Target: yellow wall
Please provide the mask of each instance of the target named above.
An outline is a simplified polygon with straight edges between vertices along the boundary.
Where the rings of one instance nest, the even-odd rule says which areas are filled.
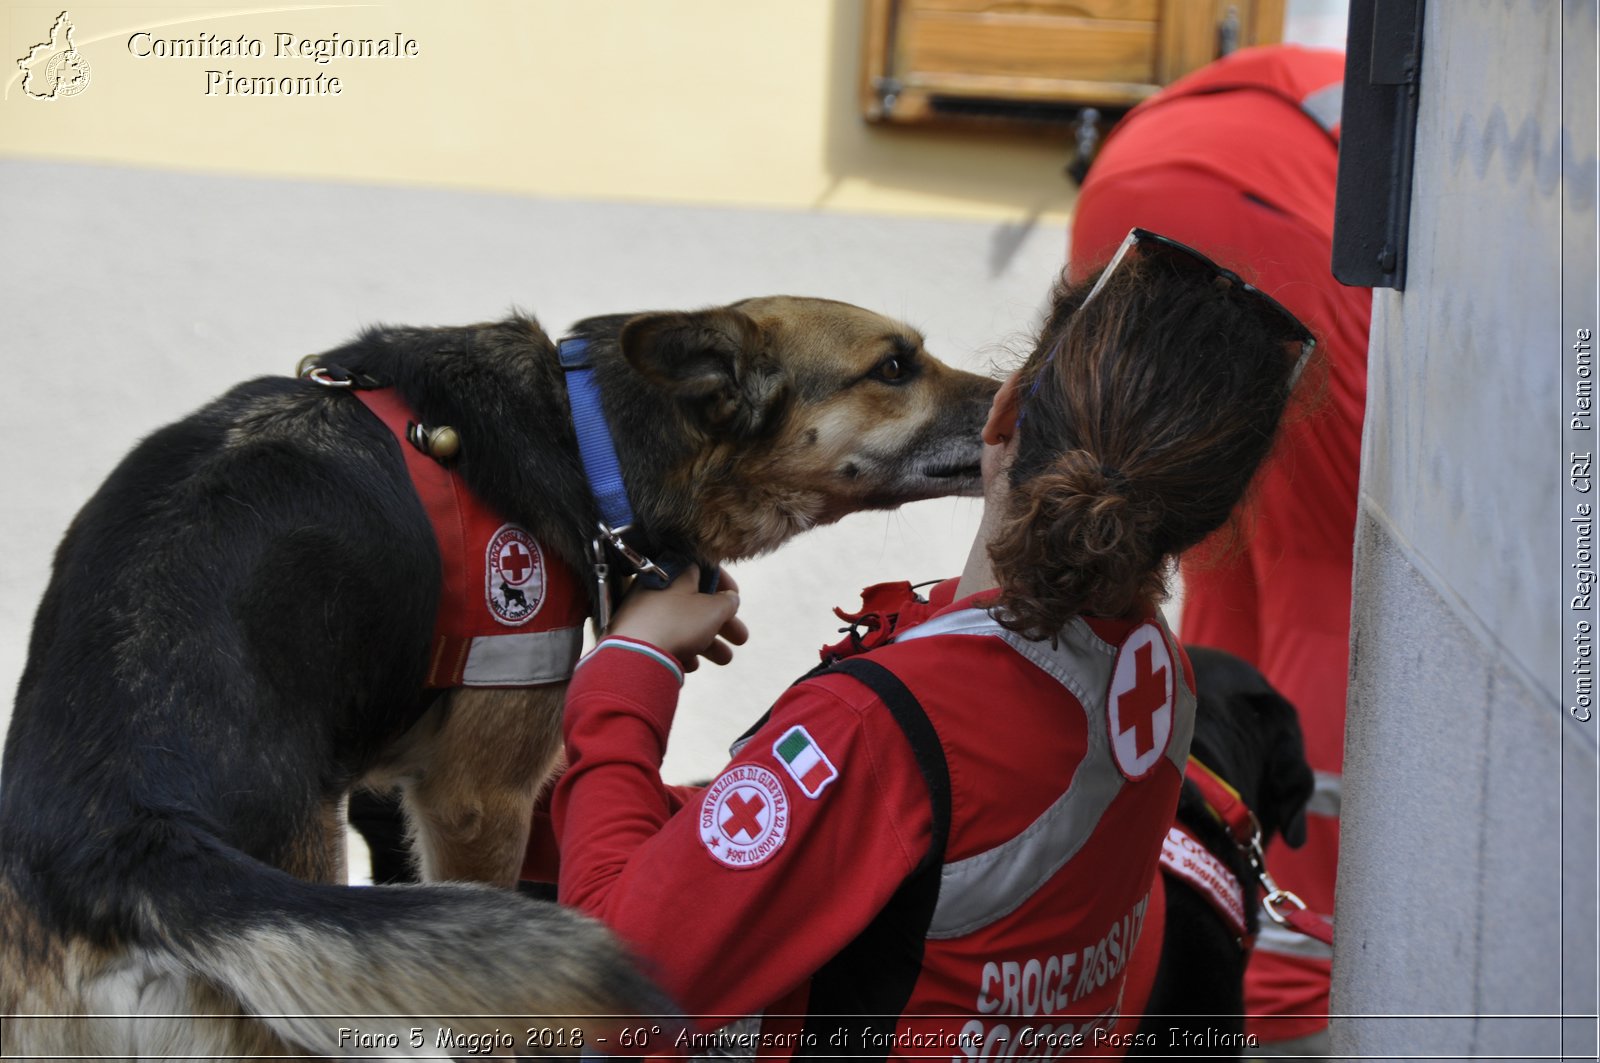
[[[0,154],[291,177],[432,185],[557,196],[1001,218],[1064,217],[1071,200],[1065,140],[868,128],[858,117],[855,90],[861,42],[861,7],[855,0],[472,0],[385,0],[359,5],[71,5],[75,45],[90,65],[90,83],[77,95],[42,102],[24,95],[15,61],[47,36],[60,7],[0,0],[4,94],[0,107]],[[418,41],[414,59],[274,58],[277,32],[312,38],[404,36]],[[264,58],[137,58],[128,39],[141,30],[157,38],[246,35],[263,41]],[[282,97],[206,96],[208,68],[248,76],[337,76],[341,95]]]

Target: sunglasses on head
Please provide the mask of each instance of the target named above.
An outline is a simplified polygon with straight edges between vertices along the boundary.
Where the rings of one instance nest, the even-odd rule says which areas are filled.
[[[1098,296],[1131,250],[1138,248],[1141,259],[1161,261],[1176,269],[1192,270],[1210,280],[1219,281],[1242,292],[1270,330],[1281,337],[1283,343],[1298,343],[1300,352],[1289,380],[1289,389],[1294,387],[1316,346],[1315,338],[1308,328],[1277,300],[1197,250],[1171,238],[1135,226],[1130,231],[1074,313],[1074,317]],[[1028,395],[1030,400],[1038,389],[1044,367],[1050,364],[1062,344],[1058,341],[1035,376]]]

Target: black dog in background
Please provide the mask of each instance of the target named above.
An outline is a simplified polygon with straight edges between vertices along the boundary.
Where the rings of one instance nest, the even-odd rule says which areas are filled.
[[[1261,823],[1263,842],[1279,834],[1296,848],[1305,841],[1305,808],[1314,788],[1314,775],[1306,759],[1297,711],[1254,667],[1228,652],[1186,645],[1194,670],[1197,706],[1191,753],[1234,787]],[[1231,1058],[1218,1053],[1243,1043],[1243,978],[1248,955],[1233,931],[1204,897],[1175,877],[1165,876],[1167,905],[1160,965],[1139,1033],[1150,1036],[1128,1054],[1142,1058]],[[1245,888],[1247,931],[1252,937],[1260,927],[1254,873],[1226,829],[1211,815],[1194,783],[1185,781],[1176,818],[1237,877]]]

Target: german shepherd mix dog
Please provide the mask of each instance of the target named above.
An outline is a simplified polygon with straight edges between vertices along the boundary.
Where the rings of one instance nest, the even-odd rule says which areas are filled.
[[[1260,823],[1263,843],[1280,833],[1289,845],[1297,847],[1305,841],[1305,809],[1314,789],[1314,775],[1306,759],[1297,711],[1254,667],[1234,655],[1206,647],[1185,646],[1194,670],[1197,701],[1191,757],[1200,760],[1234,788]],[[1200,893],[1180,879],[1164,873],[1167,905],[1159,967],[1139,1033],[1150,1037],[1129,1053],[1140,1058],[1240,1058],[1218,1054],[1243,1043],[1244,975],[1248,954],[1235,931]],[[1185,781],[1176,818],[1243,886],[1245,927],[1252,938],[1258,929],[1255,876],[1228,830],[1214,819],[1194,783]]]
[[[515,1015],[621,1015],[669,1008],[599,925],[508,891],[468,885],[344,887],[343,802],[363,779],[402,784],[427,878],[513,884],[538,788],[558,749],[562,683],[519,689],[422,689],[441,582],[441,555],[395,434],[350,393],[301,378],[250,381],[139,444],[80,512],[65,535],[35,624],[0,777],[0,1035],[5,1053],[134,1057],[443,1052],[436,1037],[487,1036]],[[637,521],[659,550],[712,565],[769,551],[796,533],[856,511],[941,495],[978,493],[979,432],[996,383],[937,363],[909,328],[846,303],[775,296],[702,312],[616,315],[580,323]],[[391,385],[422,424],[453,426],[460,441],[454,466],[472,492],[582,574],[598,513],[580,461],[556,346],[531,318],[463,328],[380,328],[317,360],[356,380]],[[517,1051],[574,1051],[572,1041],[543,1037]]]

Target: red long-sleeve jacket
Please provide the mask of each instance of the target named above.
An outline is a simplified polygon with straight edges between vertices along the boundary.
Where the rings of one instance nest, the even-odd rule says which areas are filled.
[[[560,848],[560,899],[604,920],[637,952],[663,987],[709,1030],[731,1017],[767,1011],[768,1055],[800,1050],[873,1056],[1056,1056],[1078,1051],[1105,1053],[1127,1043],[1117,1014],[1139,1010],[1152,977],[1161,919],[1149,898],[1158,854],[1173,812],[1192,725],[1193,699],[1186,657],[1158,619],[1073,621],[1056,642],[1030,642],[1000,627],[976,601],[952,604],[863,658],[891,672],[919,702],[930,730],[904,724],[904,712],[853,676],[831,671],[791,687],[706,790],[693,794],[663,785],[659,772],[681,679],[669,657],[644,644],[607,640],[579,666],[569,691],[565,723],[569,766],[554,792],[552,813]],[[847,1045],[828,1042],[830,1012],[875,1017],[844,1023]],[[788,1026],[769,1017],[780,1011],[805,1013]]]

